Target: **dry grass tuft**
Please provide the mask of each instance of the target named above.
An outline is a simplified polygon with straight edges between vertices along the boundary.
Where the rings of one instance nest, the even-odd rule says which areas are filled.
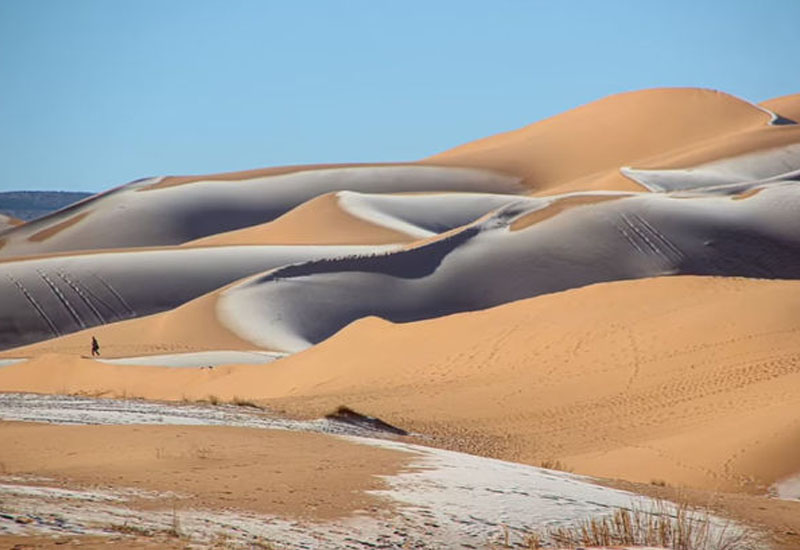
[[[592,547],[637,546],[661,547],[672,550],[757,550],[764,547],[752,531],[714,522],[706,511],[691,508],[686,504],[674,505],[658,500],[651,508],[618,509],[611,515],[589,518],[569,527],[560,527],[529,535],[524,544],[531,549],[543,548],[547,545],[562,548]]]

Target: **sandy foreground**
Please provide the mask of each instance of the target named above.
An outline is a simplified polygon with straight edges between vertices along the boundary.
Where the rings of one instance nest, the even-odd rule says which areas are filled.
[[[534,464],[558,460],[579,472],[646,483],[656,480],[696,487],[760,494],[800,470],[793,452],[798,431],[796,414],[800,384],[797,282],[695,277],[674,277],[603,284],[535,298],[481,311],[407,324],[393,324],[373,317],[358,321],[322,344],[269,365],[235,365],[210,368],[169,368],[110,365],[84,358],[89,331],[6,353],[33,359],[0,368],[0,384],[5,390],[126,396],[173,400],[215,398],[228,401],[238,398],[265,402],[304,417],[319,416],[342,404],[435,437],[440,444],[461,450]],[[192,351],[216,341],[225,350],[233,343],[216,330],[208,298],[185,309],[94,329],[107,356],[164,353],[159,341],[174,342],[169,348]],[[702,444],[714,435],[714,446]]]
[[[0,430],[10,443],[0,453],[5,470],[0,480],[0,496],[4,505],[0,519],[0,531],[9,537],[45,532],[60,540],[73,535],[134,535],[140,538],[171,537],[199,547],[264,547],[272,543],[281,548],[446,547],[481,548],[503,539],[520,545],[533,529],[566,525],[581,518],[620,508],[662,506],[628,491],[602,487],[575,475],[430,448],[382,437],[370,429],[327,420],[303,424],[248,407],[155,403],[7,394],[0,398],[0,413],[5,417],[85,424],[80,426],[3,422]],[[743,532],[744,526],[721,518],[711,519],[714,536]]]

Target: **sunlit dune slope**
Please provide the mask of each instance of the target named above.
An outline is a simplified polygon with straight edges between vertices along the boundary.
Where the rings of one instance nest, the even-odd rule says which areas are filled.
[[[169,399],[215,396],[274,399],[279,406],[314,416],[344,403],[417,431],[441,436],[440,442],[460,448],[533,463],[557,459],[580,472],[648,482],[654,479],[703,487],[756,491],[800,469],[793,448],[799,426],[794,411],[800,403],[800,307],[798,282],[722,278],[672,277],[601,284],[516,302],[491,309],[406,324],[393,324],[373,317],[360,320],[323,343],[264,368],[248,366],[207,369],[175,369],[109,366],[66,355],[44,355],[33,361],[0,368],[0,385],[7,390],[49,392],[103,392]]]
[[[532,190],[545,190],[591,174],[617,169],[621,166],[636,165],[638,160],[713,138],[769,124],[773,118],[772,114],[756,106],[724,93],[711,90],[691,88],[661,88],[613,95],[519,129],[474,141],[429,158],[422,162],[440,165],[471,166],[499,171],[523,177]],[[615,179],[615,188],[636,189],[635,184]]]
[[[798,93],[771,99],[760,103],[761,106],[772,111],[785,118],[800,124],[800,93]]]
[[[469,223],[492,210],[519,200],[520,196],[483,193],[457,193],[371,194],[342,191],[314,198],[271,222],[234,231],[218,234],[187,243],[183,246],[203,246],[248,244],[372,244],[408,243],[420,238],[426,238]]]

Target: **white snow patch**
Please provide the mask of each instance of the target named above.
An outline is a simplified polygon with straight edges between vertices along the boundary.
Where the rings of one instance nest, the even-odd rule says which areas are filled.
[[[183,368],[216,366],[230,364],[249,364],[258,365],[267,364],[287,355],[279,352],[251,351],[219,350],[215,351],[153,355],[107,359],[95,359],[100,362],[115,365],[162,366]]]
[[[771,489],[771,493],[775,495],[778,498],[786,500],[800,500],[800,475],[796,475],[782,480],[774,484]]]
[[[660,192],[693,189],[745,182],[757,182],[782,178],[789,179],[796,176],[800,166],[800,144],[796,143],[755,153],[751,153],[681,169],[650,170],[623,166],[620,170],[623,175],[639,183],[650,190]]]

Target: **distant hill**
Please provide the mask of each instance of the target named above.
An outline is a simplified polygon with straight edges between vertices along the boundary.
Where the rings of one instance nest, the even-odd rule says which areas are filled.
[[[26,221],[37,218],[76,202],[92,195],[92,193],[78,192],[48,191],[12,191],[10,192],[0,192],[0,214],[5,214]]]

